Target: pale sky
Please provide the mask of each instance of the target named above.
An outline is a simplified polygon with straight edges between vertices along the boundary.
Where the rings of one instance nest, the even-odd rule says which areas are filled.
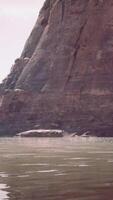
[[[19,57],[23,49],[25,43],[37,19],[39,11],[41,8],[44,2],[44,0],[0,0],[0,81],[6,77],[6,76],[9,72],[11,67],[14,62],[15,59]]]

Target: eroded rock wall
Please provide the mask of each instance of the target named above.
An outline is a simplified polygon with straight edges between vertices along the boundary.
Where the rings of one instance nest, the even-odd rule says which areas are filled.
[[[107,136],[112,136],[113,124],[113,0],[47,0],[44,5],[41,11],[38,19],[29,38],[26,43],[20,59],[24,64],[19,67],[16,63],[11,73],[5,81],[0,113],[1,129],[5,131],[5,127],[10,127],[10,130],[14,133],[21,130],[27,130],[34,127],[56,127],[68,130],[69,131],[78,131],[80,135],[85,131],[90,130],[91,134]],[[24,98],[24,101],[20,102],[20,98]],[[14,89],[11,91],[6,91],[6,89]],[[22,108],[19,111],[18,106]]]

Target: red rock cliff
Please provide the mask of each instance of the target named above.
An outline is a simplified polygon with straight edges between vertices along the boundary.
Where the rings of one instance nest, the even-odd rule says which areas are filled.
[[[10,74],[3,83],[2,89],[0,113],[0,125],[1,133],[7,132],[15,133],[21,130],[28,130],[29,128],[40,127],[56,127],[65,129],[69,131],[78,131],[80,134],[88,130],[93,134],[100,136],[113,136],[113,122],[113,0],[46,0],[31,34],[26,43],[21,56],[15,63]]]

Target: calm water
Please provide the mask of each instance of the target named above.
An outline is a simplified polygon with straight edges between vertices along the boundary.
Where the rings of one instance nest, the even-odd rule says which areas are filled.
[[[113,200],[113,139],[80,138],[70,138],[58,138],[54,139],[42,138],[27,138],[23,139],[15,138],[11,139],[7,138],[0,138],[0,200],[68,200]]]

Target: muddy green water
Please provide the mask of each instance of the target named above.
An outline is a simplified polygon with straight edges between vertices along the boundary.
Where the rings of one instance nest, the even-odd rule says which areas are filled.
[[[67,200],[113,200],[113,139],[109,138],[108,139],[94,138],[72,138],[66,137],[68,138],[55,138],[57,139],[47,138],[0,138],[0,200]]]

